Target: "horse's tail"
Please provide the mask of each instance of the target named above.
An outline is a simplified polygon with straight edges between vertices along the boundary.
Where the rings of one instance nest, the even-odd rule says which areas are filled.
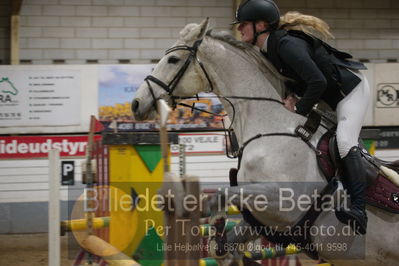
[[[283,15],[280,19],[280,28],[288,30],[297,30],[302,31],[308,34],[315,35],[315,36],[325,40],[327,39],[334,38],[334,37],[329,30],[329,27],[327,23],[321,19],[314,16],[309,15],[305,15],[299,12],[295,11],[290,11]]]

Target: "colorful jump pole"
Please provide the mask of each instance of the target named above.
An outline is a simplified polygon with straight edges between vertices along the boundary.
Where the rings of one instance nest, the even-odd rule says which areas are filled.
[[[71,220],[61,221],[61,235],[65,235],[66,232],[83,231],[88,229],[88,226],[87,219],[74,219],[76,220]],[[110,223],[111,218],[109,217],[97,217],[93,218],[92,223],[93,229],[98,229],[108,227]]]
[[[260,251],[256,251],[250,252],[251,251],[244,252],[244,256],[251,259],[256,260],[270,259],[273,258],[283,256],[296,254],[300,253],[300,249],[299,249],[294,245],[290,244],[292,245],[289,245],[285,248],[266,248]]]
[[[274,258],[282,256],[291,255],[300,253],[300,249],[299,249],[294,245],[289,245],[285,248],[266,248],[260,251],[248,252],[250,251],[244,252],[244,256],[247,258],[254,260],[261,260]],[[218,265],[217,261],[213,258],[205,258],[200,260],[200,266],[216,266]]]

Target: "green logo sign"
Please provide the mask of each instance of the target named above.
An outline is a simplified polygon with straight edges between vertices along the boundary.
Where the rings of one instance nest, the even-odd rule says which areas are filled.
[[[2,77],[4,78],[0,79],[0,84],[3,83],[8,84],[9,88],[5,89],[2,89],[1,92],[6,94],[10,94],[14,96],[18,94],[19,91],[18,90],[14,85],[9,79],[8,77]]]

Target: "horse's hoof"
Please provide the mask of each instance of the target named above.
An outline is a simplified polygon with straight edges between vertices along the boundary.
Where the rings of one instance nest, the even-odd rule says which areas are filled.
[[[225,215],[217,215],[210,218],[210,225],[209,244],[208,242],[209,248],[209,255],[214,258],[217,259],[222,259],[226,257],[228,253],[227,246],[227,236],[225,231],[226,217]]]

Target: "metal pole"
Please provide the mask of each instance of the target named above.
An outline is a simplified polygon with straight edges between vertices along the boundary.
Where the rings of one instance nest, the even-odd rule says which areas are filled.
[[[184,178],[183,177],[186,173],[186,158],[185,149],[186,145],[184,144],[179,144],[179,170],[180,178]]]
[[[60,161],[59,150],[52,149],[49,153],[49,190],[48,213],[49,211],[48,219],[49,229],[48,233],[48,237],[49,249],[48,247],[49,266],[56,266],[60,265],[60,184],[61,180],[60,175],[61,174],[60,167]]]

